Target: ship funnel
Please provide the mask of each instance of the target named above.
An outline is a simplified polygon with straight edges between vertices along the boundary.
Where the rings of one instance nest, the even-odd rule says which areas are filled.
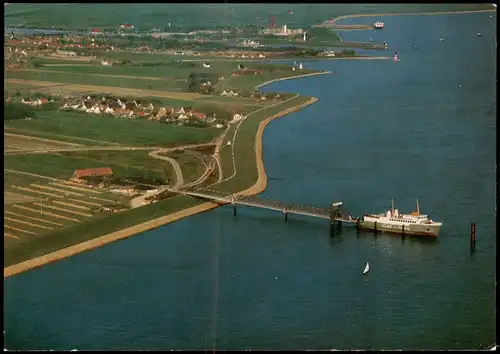
[[[392,203],[391,212],[391,216],[394,216],[394,211],[395,213],[394,206],[394,200],[392,197]]]
[[[420,215],[420,212],[418,199],[416,199],[416,209],[417,207],[416,211],[417,215]]]

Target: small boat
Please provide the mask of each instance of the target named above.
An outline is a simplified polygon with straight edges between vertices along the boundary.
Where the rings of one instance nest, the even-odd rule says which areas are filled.
[[[369,271],[369,262],[367,262],[365,268],[363,272],[363,275],[367,275],[367,274]]]
[[[373,41],[372,37],[370,37],[369,42],[372,43]]]
[[[400,61],[400,60],[398,56],[397,52],[395,52],[394,56],[393,60],[394,58],[394,61]]]
[[[477,36],[482,36],[482,34],[483,33],[479,32],[478,31]]]
[[[373,25],[375,29],[382,29],[384,26],[384,22],[378,21],[373,24]]]

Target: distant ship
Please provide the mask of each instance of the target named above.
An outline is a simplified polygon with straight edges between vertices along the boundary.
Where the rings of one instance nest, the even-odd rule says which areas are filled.
[[[394,199],[392,202],[392,209],[382,214],[366,214],[359,223],[359,228],[374,230],[391,232],[400,234],[432,236],[437,237],[439,233],[442,223],[433,221],[426,215],[420,213],[419,204],[417,199],[417,210],[409,214],[399,214],[398,210],[394,208]]]
[[[396,61],[400,61],[399,56],[398,58],[398,54],[396,51],[393,58],[395,62]]]
[[[373,24],[373,25],[375,29],[383,29],[384,25],[384,22],[378,21]]]

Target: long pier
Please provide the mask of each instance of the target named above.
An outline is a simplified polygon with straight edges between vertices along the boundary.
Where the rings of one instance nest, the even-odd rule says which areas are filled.
[[[254,196],[236,196],[232,194],[226,194],[222,192],[203,188],[188,188],[181,190],[168,189],[171,192],[201,198],[224,204],[229,204],[233,205],[234,215],[236,215],[236,206],[241,205],[282,212],[285,216],[285,222],[288,218],[288,214],[292,214],[313,217],[330,220],[333,225],[334,221],[340,224],[343,222],[356,224],[357,220],[348,213],[339,209],[343,202],[335,202],[328,208],[320,208],[312,206],[297,204],[286,204],[280,201],[261,198]]]

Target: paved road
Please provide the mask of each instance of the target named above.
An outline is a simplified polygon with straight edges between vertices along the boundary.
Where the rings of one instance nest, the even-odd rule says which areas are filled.
[[[158,155],[161,153],[165,153],[170,151],[167,149],[164,149],[160,150],[152,151],[149,155],[149,156],[169,162],[173,167],[176,174],[176,183],[172,188],[177,189],[184,185],[184,181],[182,171],[180,166],[177,160],[174,159],[166,156]]]

